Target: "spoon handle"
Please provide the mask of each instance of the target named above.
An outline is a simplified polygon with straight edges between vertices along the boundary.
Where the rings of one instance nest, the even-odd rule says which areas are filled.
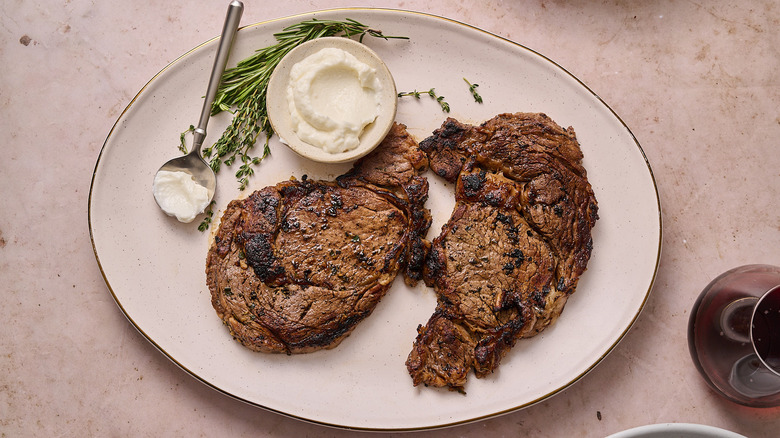
[[[232,44],[237,31],[244,7],[242,2],[237,0],[233,0],[229,5],[224,25],[220,39],[203,106],[199,122],[194,132],[193,141],[193,147],[190,153],[199,153],[201,147],[206,135],[206,129],[211,113],[212,106],[216,96],[217,90],[226,66]]]

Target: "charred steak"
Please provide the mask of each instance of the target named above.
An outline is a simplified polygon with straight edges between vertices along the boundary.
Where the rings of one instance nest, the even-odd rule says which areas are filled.
[[[273,353],[302,353],[335,347],[365,318],[370,314],[389,288],[398,272],[404,271],[407,282],[412,283],[419,279],[428,244],[423,238],[430,224],[430,213],[424,206],[428,190],[427,180],[418,174],[427,166],[427,159],[402,125],[396,125],[375,151],[357,163],[350,172],[334,181],[291,180],[254,192],[245,199],[232,201],[226,208],[207,257],[206,275],[214,309],[236,339],[251,350]]]
[[[556,320],[586,267],[592,248],[591,230],[597,219],[597,203],[581,162],[583,157],[572,128],[563,129],[544,114],[517,113],[499,115],[477,127],[449,119],[419,146],[429,155],[431,170],[456,185],[456,205],[449,220],[434,240],[425,264],[423,279],[437,294],[437,307],[426,325],[418,327],[418,334],[406,364],[414,383],[463,391],[470,369],[474,369],[476,377],[484,377],[496,368],[502,358],[518,339],[535,335]]]

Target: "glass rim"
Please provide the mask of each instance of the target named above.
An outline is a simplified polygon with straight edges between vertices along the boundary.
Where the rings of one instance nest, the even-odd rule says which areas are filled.
[[[754,338],[753,329],[755,325],[754,323],[758,310],[765,298],[774,293],[780,294],[780,283],[767,290],[757,301],[753,308],[750,321],[749,334],[749,338],[755,354],[758,359],[760,360],[764,367],[776,375],[780,376],[780,369],[769,365],[765,359],[758,351]]]

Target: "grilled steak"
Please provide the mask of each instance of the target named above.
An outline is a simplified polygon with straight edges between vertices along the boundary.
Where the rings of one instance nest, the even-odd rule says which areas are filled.
[[[597,219],[597,203],[581,162],[583,157],[572,128],[563,129],[544,114],[501,114],[477,127],[449,119],[419,146],[429,155],[431,169],[446,180],[456,183],[456,205],[449,220],[433,243],[424,268],[424,281],[437,292],[437,307],[427,324],[418,328],[418,335],[406,364],[414,383],[462,390],[470,370],[474,369],[476,377],[484,377],[495,369],[502,358],[518,339],[535,335],[556,320],[586,267],[592,248],[591,230]]]
[[[245,199],[232,201],[226,209],[207,257],[207,281],[215,310],[237,340],[252,350],[273,353],[303,353],[337,346],[372,311],[391,285],[398,272],[404,270],[407,283],[413,283],[419,278],[428,244],[423,238],[430,224],[430,213],[424,206],[428,190],[427,180],[418,174],[427,166],[427,159],[402,125],[396,125],[375,151],[357,163],[350,172],[334,181],[291,180],[254,192]]]

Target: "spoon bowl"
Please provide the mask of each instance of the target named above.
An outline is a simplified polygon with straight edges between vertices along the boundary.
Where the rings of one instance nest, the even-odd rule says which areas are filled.
[[[166,171],[174,172],[179,171],[190,174],[197,184],[206,188],[208,192],[209,203],[213,199],[216,188],[216,175],[214,171],[202,157],[200,147],[193,147],[191,151],[187,154],[170,160],[161,166],[157,172]]]
[[[233,0],[229,5],[226,17],[211,74],[198,125],[194,130],[193,145],[189,153],[183,156],[172,159],[162,165],[155,176],[157,182],[157,176],[161,171],[182,172],[190,175],[196,184],[206,188],[208,193],[208,200],[207,205],[212,201],[216,188],[216,174],[201,155],[201,148],[206,135],[206,129],[219,84],[225,69],[234,37],[235,37],[243,10],[243,3],[237,0]],[[168,214],[173,214],[164,208],[162,203],[155,194],[155,200],[162,209]]]

